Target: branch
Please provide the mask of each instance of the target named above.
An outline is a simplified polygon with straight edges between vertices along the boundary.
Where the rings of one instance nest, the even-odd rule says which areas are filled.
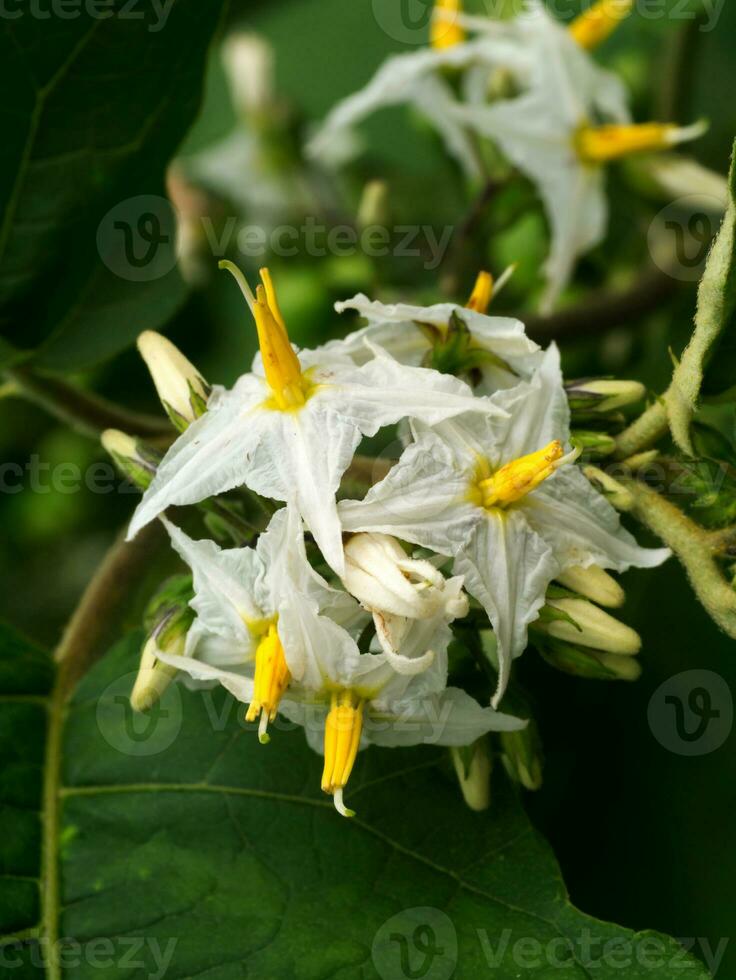
[[[171,439],[172,433],[171,426],[165,419],[129,411],[111,402],[93,395],[57,378],[37,375],[26,369],[18,368],[7,371],[8,380],[17,387],[17,393],[38,404],[52,415],[83,434],[97,439],[106,428],[117,428],[129,434],[152,439]]]
[[[556,338],[571,339],[599,334],[630,324],[631,320],[645,316],[655,311],[674,294],[678,287],[678,281],[652,265],[633,283],[625,289],[602,289],[592,294],[580,303],[545,316],[521,314],[517,317],[526,323],[528,334],[534,339],[544,341]]]

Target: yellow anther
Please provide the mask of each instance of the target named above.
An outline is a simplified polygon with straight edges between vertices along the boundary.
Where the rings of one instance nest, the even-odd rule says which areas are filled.
[[[260,715],[259,740],[264,743],[268,741],[267,728],[268,722],[275,718],[279,703],[290,680],[290,675],[286,662],[282,645],[277,630],[276,625],[272,623],[258,645],[255,660],[254,694],[246,715],[246,721],[255,721]]]
[[[342,801],[342,792],[349,779],[359,748],[362,731],[364,702],[351,690],[343,690],[332,694],[331,705],[325,724],[324,747],[324,766],[321,786],[324,791],[333,795],[336,808],[345,816],[353,816],[353,812],[345,808]]]
[[[570,24],[569,31],[576,42],[582,47],[588,50],[594,49],[611,35],[622,20],[630,15],[633,5],[633,0],[599,0],[581,14]]]
[[[435,49],[444,49],[452,47],[465,41],[465,30],[457,23],[458,15],[462,13],[462,7],[461,0],[436,0],[432,14],[430,28],[430,44]]]
[[[685,127],[667,123],[648,123],[625,125],[582,126],[578,131],[575,138],[575,145],[578,155],[586,163],[599,164],[618,159],[635,153],[666,149],[684,141],[696,138],[706,130],[707,124],[701,122]]]
[[[486,313],[490,304],[494,290],[494,280],[492,275],[486,271],[480,271],[477,276],[472,292],[466,304],[466,308],[482,314]]]
[[[265,268],[261,269],[262,284],[258,285],[254,295],[241,271],[231,262],[224,260],[219,263],[219,267],[229,270],[238,283],[255,319],[266,380],[272,392],[273,407],[285,411],[298,408],[305,403],[308,387],[297,356],[292,348],[276,296],[269,270]]]
[[[539,451],[529,454],[507,463],[490,476],[477,482],[477,487],[480,492],[479,503],[486,508],[503,508],[517,501],[536,488],[561,466],[576,459],[579,454],[578,449],[565,455],[562,444],[556,440]]]

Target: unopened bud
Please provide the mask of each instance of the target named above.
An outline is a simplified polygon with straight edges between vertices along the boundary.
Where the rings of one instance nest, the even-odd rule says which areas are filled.
[[[583,466],[583,472],[587,479],[603,493],[615,508],[622,511],[627,511],[633,509],[635,501],[632,494],[620,483],[604,471],[591,465]]]
[[[461,790],[465,801],[470,809],[479,812],[489,808],[491,799],[490,794],[490,780],[492,769],[492,758],[488,748],[487,739],[481,739],[469,746],[451,748],[451,755]]]
[[[149,635],[142,653],[138,674],[131,695],[131,704],[135,711],[146,711],[159,699],[177,673],[177,669],[160,661],[157,656],[159,652],[184,655],[188,633],[194,619],[194,613],[189,604],[193,594],[191,576],[184,575],[174,577],[164,584],[148,605],[144,618]]]
[[[579,448],[584,455],[591,456],[604,457],[609,455],[615,451],[616,447],[616,442],[614,438],[608,434],[603,432],[584,430],[572,430],[570,439],[571,443],[575,448]]]
[[[274,101],[274,52],[272,46],[264,39],[255,34],[244,32],[232,34],[222,45],[222,58],[234,106],[239,113],[246,116],[267,111]]]
[[[594,414],[605,414],[642,400],[646,394],[646,387],[641,382],[624,380],[585,378],[570,382],[565,385],[571,410],[575,413]]]
[[[546,607],[535,628],[555,638],[574,644],[605,652],[631,656],[637,655],[641,647],[641,639],[635,631],[587,600],[574,598],[548,599]]]
[[[388,221],[388,187],[385,181],[375,179],[367,182],[364,188],[359,205],[356,221],[359,228],[365,228],[371,226],[385,226]]]
[[[145,331],[138,337],[138,348],[150,372],[158,394],[163,406],[172,422],[179,431],[183,431],[194,421],[205,413],[210,393],[210,388],[196,369],[172,342],[163,336],[153,331]]]
[[[614,680],[635,681],[641,676],[641,666],[635,658],[590,650],[548,638],[543,644],[539,644],[539,651],[544,659],[556,669],[570,675],[592,680]]]
[[[642,182],[668,202],[684,197],[696,196],[701,199],[703,210],[715,214],[725,211],[729,195],[727,178],[723,175],[703,166],[694,160],[675,153],[667,153],[663,152],[645,156],[632,157],[628,164],[628,168],[638,178],[643,178]]]
[[[130,697],[130,702],[133,709],[138,712],[147,711],[159,700],[177,673],[176,668],[162,662],[156,657],[159,650],[155,637],[151,636],[147,641],[142,652],[138,673]],[[183,653],[183,644],[170,647],[169,652]]]
[[[557,581],[562,585],[602,606],[610,608],[618,608],[624,603],[625,597],[624,590],[616,580],[602,568],[596,565],[586,567],[580,566],[574,566],[557,576]]]
[[[543,763],[542,748],[536,724],[531,719],[524,729],[511,732],[502,732],[500,736],[504,765],[510,777],[529,791],[535,791],[541,788],[543,780],[542,771]]]
[[[101,441],[104,448],[110,455],[123,475],[136,486],[143,490],[147,489],[155,474],[161,459],[161,455],[141,441],[119,430],[109,429],[102,432]]]

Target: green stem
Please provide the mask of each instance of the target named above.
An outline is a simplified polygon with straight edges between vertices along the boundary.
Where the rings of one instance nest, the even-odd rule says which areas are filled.
[[[713,535],[698,526],[673,504],[661,495],[635,479],[625,476],[617,476],[618,480],[630,494],[633,502],[630,512],[664,542],[676,555],[685,569],[698,599],[715,622],[732,638],[736,638],[736,592],[726,580],[716,558]],[[720,532],[721,539],[725,532]]]
[[[615,438],[616,447],[613,458],[620,459],[625,459],[652,446],[667,434],[669,427],[665,401],[666,395],[648,408],[630,425]]]
[[[59,925],[60,902],[60,880],[58,860],[58,845],[60,825],[60,804],[62,736],[68,699],[76,683],[99,652],[118,610],[150,559],[152,549],[165,537],[157,521],[143,530],[133,542],[125,542],[121,535],[112,546],[84,593],[64,632],[55,654],[57,668],[54,686],[48,705],[48,712],[42,804],[41,914],[41,935],[45,942],[45,961],[48,980],[62,980]]]

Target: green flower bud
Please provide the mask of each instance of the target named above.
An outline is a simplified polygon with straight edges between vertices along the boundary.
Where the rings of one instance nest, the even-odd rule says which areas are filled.
[[[136,486],[143,490],[147,489],[153,479],[162,456],[141,441],[121,431],[109,428],[102,433],[101,440],[103,446],[113,459],[121,473]]]
[[[555,668],[567,674],[587,679],[611,681],[615,680],[634,681],[641,676],[641,667],[637,660],[631,657],[588,650],[550,638],[535,644],[545,661]]]
[[[571,410],[575,414],[606,414],[642,400],[646,394],[646,386],[636,381],[595,378],[585,378],[569,382],[565,385]]]
[[[609,455],[615,451],[616,447],[615,439],[607,433],[587,430],[573,430],[571,434],[571,443],[575,448],[579,448],[583,454],[590,456],[604,457]]]
[[[488,749],[487,740],[483,738],[468,746],[450,748],[451,755],[461,790],[465,801],[470,809],[478,812],[488,809],[490,805],[490,778],[492,770],[492,758]]]
[[[641,649],[641,639],[635,631],[587,600],[576,598],[547,599],[546,612],[534,625],[534,629],[566,642],[605,652],[634,657]]]
[[[624,591],[617,581],[599,566],[593,565],[586,567],[574,566],[557,576],[557,581],[566,588],[591,600],[601,606],[612,608],[620,607],[624,603],[625,597]]]
[[[178,349],[165,337],[153,331],[145,331],[138,337],[138,349],[148,368],[162,404],[174,426],[181,432],[185,430],[191,423],[205,413],[211,390],[197,370]]]
[[[193,596],[191,576],[175,576],[167,582],[149,604],[143,620],[150,633],[143,649],[138,673],[130,698],[133,709],[137,711],[147,711],[162,695],[177,673],[177,669],[160,661],[157,655],[161,652],[183,655],[185,651],[187,636],[195,615],[188,603]]]
[[[529,791],[535,791],[541,788],[542,782],[543,757],[541,741],[536,724],[532,719],[525,728],[518,731],[500,733],[500,739],[503,755],[503,762],[509,777]]]

